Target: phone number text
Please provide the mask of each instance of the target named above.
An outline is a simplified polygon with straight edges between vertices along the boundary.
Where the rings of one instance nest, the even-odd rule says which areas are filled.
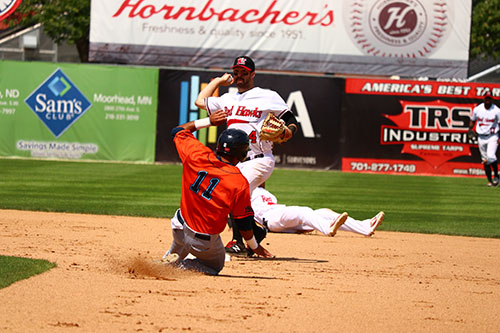
[[[358,171],[381,172],[397,172],[416,173],[416,165],[412,164],[394,163],[395,164],[387,163],[377,163],[355,162],[351,162],[351,171]]]

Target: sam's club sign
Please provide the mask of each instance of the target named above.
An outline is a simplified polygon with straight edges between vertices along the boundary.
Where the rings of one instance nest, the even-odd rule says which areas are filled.
[[[71,81],[59,67],[55,72],[51,75],[36,89],[25,99],[26,103],[57,139],[61,135],[77,121],[92,105],[91,103]]]

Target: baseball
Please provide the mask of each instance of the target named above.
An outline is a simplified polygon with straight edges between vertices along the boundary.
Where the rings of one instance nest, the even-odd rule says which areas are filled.
[[[350,4],[344,7],[346,18],[345,23],[351,38],[362,53],[369,55],[385,57],[427,58],[442,45],[450,30],[450,24],[454,18],[452,2],[441,0],[432,1],[428,0],[415,1],[411,0],[388,1],[384,0],[349,0]]]
[[[232,75],[229,75],[229,76],[226,81],[227,81],[227,83],[231,84],[233,82],[233,78]]]

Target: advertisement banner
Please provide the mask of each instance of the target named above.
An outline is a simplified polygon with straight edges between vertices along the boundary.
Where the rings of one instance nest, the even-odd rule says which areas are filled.
[[[274,146],[274,153],[277,166],[309,168],[340,168],[340,148],[337,143],[340,137],[340,114],[341,96],[343,89],[343,80],[323,77],[317,77],[261,74],[257,73],[255,79],[255,84],[260,87],[275,90],[284,100],[295,115],[299,123],[299,130],[289,142]],[[180,162],[170,134],[173,127],[186,122],[207,117],[206,111],[198,109],[194,103],[200,91],[214,78],[224,73],[212,71],[190,71],[160,70],[157,150],[156,161]],[[226,126],[212,127],[194,132],[200,141],[214,149],[218,134],[224,130]],[[219,96],[225,93],[236,93],[237,89],[233,87],[219,87],[215,94]]]
[[[15,11],[22,1],[23,0],[4,0],[1,2],[0,11],[0,22],[1,22],[9,16]]]
[[[41,158],[52,158],[78,160],[104,160],[154,162],[158,74],[158,69],[126,68],[92,65],[0,61],[0,156],[11,156]]]
[[[467,134],[470,118],[474,107],[483,101],[483,96],[489,91],[497,99],[500,95],[500,85],[496,84],[385,80],[369,79],[346,79],[343,126],[344,143],[342,165],[342,171],[402,174],[420,174],[454,176],[484,176],[476,139],[470,139]]]
[[[237,56],[247,55],[257,59],[261,69],[308,72],[441,77],[466,78],[467,74],[471,16],[471,0],[317,0],[313,1],[291,0],[262,0],[246,1],[224,0],[91,0],[90,57],[93,61],[207,68],[212,67],[223,68]]]

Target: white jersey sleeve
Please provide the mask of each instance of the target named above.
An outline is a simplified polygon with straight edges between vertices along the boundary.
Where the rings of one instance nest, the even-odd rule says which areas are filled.
[[[474,107],[471,118],[471,121],[476,121],[477,119],[478,106],[477,106],[475,107]]]
[[[251,205],[254,212],[254,217],[257,221],[259,223],[263,225],[263,217],[265,213],[273,209],[273,207],[282,206],[277,204],[277,198],[272,194],[268,191],[261,187],[257,187],[253,192],[252,190],[251,199]]]

